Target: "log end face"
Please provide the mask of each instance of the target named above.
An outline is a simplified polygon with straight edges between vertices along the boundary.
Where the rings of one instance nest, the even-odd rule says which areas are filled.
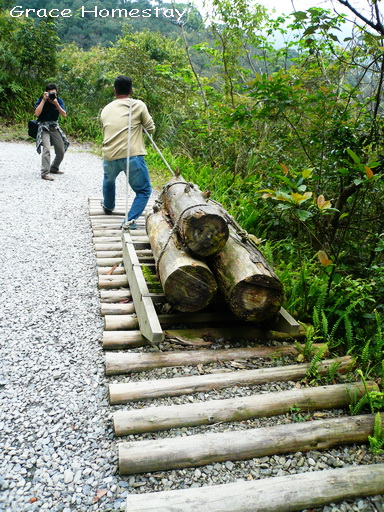
[[[210,303],[217,291],[217,286],[213,275],[208,268],[201,266],[187,265],[180,268],[169,277],[165,285],[164,291],[167,298],[179,311],[186,312],[195,312],[201,310]]]
[[[267,288],[253,283],[249,283],[242,281],[233,290],[229,304],[234,314],[248,321],[258,322],[262,322],[276,316],[280,310],[283,298],[283,292],[282,288],[276,289]]]
[[[207,257],[219,253],[224,247],[228,239],[229,233],[228,226],[224,218],[217,214],[211,213],[208,214],[202,211],[197,211],[194,215],[184,219],[181,226],[182,237],[191,251],[200,256]]]

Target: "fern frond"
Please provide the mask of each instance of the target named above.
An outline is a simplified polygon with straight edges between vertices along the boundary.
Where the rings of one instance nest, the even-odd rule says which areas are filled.
[[[328,320],[323,310],[321,312],[322,321],[321,324],[322,332],[324,339],[327,339],[328,337]]]

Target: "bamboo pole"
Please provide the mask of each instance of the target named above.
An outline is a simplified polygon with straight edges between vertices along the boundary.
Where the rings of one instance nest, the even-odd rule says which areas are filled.
[[[258,385],[273,382],[296,381],[305,377],[311,364],[299,364],[252,370],[244,370],[185,377],[136,382],[109,384],[109,400],[112,405],[127,403],[131,401],[176,396],[208,391],[215,389],[225,389],[233,386]],[[317,369],[318,375],[326,375],[333,364],[338,364],[338,373],[345,373],[353,367],[354,361],[351,355],[339,358],[325,360],[320,363]]]
[[[384,494],[384,464],[369,465],[311,472],[252,481],[245,481],[228,484],[142,494],[129,494],[127,498],[127,505],[126,512],[256,512],[295,512],[306,509],[311,509],[348,499]]]
[[[224,349],[220,350],[203,350],[176,352],[140,353],[140,354],[128,352],[126,353],[106,353],[106,375],[135,372],[149,370],[154,368],[206,364],[221,361],[235,360],[260,357],[265,358],[278,357],[282,355],[297,355],[298,351],[296,347],[292,346],[277,346],[273,347],[261,346],[256,346],[249,348]],[[132,329],[137,329],[137,319],[132,318]],[[324,345],[316,344],[313,348],[319,348]]]
[[[325,450],[342,444],[364,443],[373,432],[375,415],[364,415],[363,416],[345,417],[282,425],[246,430],[240,432],[234,431],[222,433],[201,434],[184,437],[170,438],[155,440],[120,443],[119,448],[119,464],[120,474],[131,474],[200,466],[214,462],[240,460],[286,453],[303,452],[311,450]],[[381,415],[384,422],[384,414]]]

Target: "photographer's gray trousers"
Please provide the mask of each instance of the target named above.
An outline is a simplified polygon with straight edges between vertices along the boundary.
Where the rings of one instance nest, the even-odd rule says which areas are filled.
[[[62,137],[58,130],[54,126],[50,126],[48,131],[44,129],[42,133],[42,161],[41,174],[42,176],[49,173],[52,169],[54,171],[59,170],[60,163],[63,161],[65,151]],[[55,158],[51,165],[51,160],[50,149],[53,144],[55,152]]]

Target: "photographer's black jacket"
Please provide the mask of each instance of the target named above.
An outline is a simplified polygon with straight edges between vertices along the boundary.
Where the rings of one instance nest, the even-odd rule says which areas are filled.
[[[55,105],[46,100],[43,109],[41,113],[38,117],[37,120],[40,122],[54,121],[58,121],[59,116],[59,112]],[[58,98],[58,102],[60,106],[63,110],[66,110],[63,100],[60,98]],[[35,110],[42,101],[42,96],[36,101]]]

